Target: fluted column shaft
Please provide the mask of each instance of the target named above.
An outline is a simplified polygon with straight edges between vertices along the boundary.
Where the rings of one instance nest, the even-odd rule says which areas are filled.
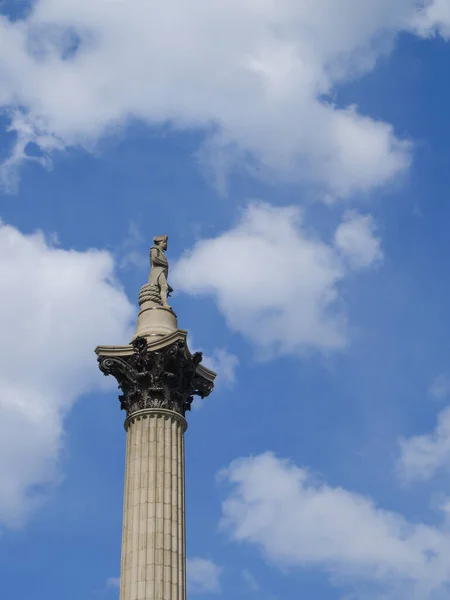
[[[162,409],[145,409],[132,414],[125,422],[127,433],[124,505],[122,545],[120,600],[186,600],[185,503],[184,459],[184,434],[187,424],[184,418],[177,413]]]

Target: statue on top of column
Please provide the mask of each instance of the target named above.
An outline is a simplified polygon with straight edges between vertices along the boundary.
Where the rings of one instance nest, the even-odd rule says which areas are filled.
[[[169,267],[167,258],[164,253],[167,249],[168,241],[168,236],[156,236],[154,239],[154,245],[150,250],[150,266],[151,268],[148,283],[149,291],[155,299],[157,298],[163,307],[170,309],[170,307],[167,300],[173,290],[167,281]]]

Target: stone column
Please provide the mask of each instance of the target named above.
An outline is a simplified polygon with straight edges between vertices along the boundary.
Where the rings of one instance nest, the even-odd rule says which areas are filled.
[[[126,411],[125,427],[127,434],[121,570],[120,600],[186,600],[185,503],[184,458],[184,433],[187,427],[185,413],[189,410],[195,394],[205,398],[212,391],[215,374],[200,365],[202,358],[200,352],[192,355],[187,348],[185,331],[177,330],[172,334],[149,342],[146,337],[136,336],[131,345],[122,347],[98,347],[96,351],[101,372],[116,378],[123,393],[119,397],[122,409]]]
[[[126,420],[127,439],[121,577],[121,600],[185,600],[186,596],[184,454],[184,434],[187,424],[183,417],[172,411],[150,409],[137,412]]]

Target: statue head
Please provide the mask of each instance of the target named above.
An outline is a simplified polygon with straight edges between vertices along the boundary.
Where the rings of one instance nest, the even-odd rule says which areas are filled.
[[[168,236],[155,236],[153,240],[156,246],[160,247],[162,250],[166,250],[167,248],[168,240]]]

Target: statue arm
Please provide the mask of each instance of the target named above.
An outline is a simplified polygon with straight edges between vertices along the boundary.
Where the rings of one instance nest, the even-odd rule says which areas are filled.
[[[153,247],[153,248],[150,249],[150,255],[149,253],[150,259],[150,265],[152,268],[155,264],[156,259],[157,261],[157,253],[158,255],[157,249]]]
[[[167,268],[168,265],[166,257],[156,248],[152,248],[150,251],[150,261],[151,267],[162,267]]]

